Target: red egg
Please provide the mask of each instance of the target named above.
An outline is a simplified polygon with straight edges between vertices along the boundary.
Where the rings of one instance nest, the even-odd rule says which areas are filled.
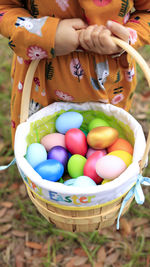
[[[84,156],[87,152],[87,148],[88,148],[85,134],[79,129],[75,128],[71,128],[73,129],[68,130],[65,136],[65,142],[67,150],[72,154],[78,154]]]
[[[96,151],[98,152],[94,152],[87,160],[84,167],[84,175],[89,177],[93,180],[98,184],[99,183],[103,180],[96,172],[96,162],[105,155],[104,154],[102,151]]]

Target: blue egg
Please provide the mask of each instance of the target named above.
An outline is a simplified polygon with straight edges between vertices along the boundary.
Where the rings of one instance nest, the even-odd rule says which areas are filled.
[[[85,188],[93,186],[97,186],[97,184],[90,178],[86,176],[81,176],[79,177],[74,179],[70,179],[64,182],[64,184],[68,186],[72,186],[76,187]]]
[[[62,114],[57,118],[56,123],[56,128],[58,132],[64,134],[69,130],[73,128],[80,128],[82,124],[83,120],[83,116],[80,113],[76,112],[66,112]]]
[[[55,181],[54,182],[59,180],[62,176],[64,172],[64,166],[58,161],[54,159],[49,159],[47,160],[46,160],[42,162],[34,168],[37,173],[44,179],[51,181]]]
[[[45,148],[42,144],[36,143],[31,144],[27,149],[27,152],[25,157],[26,159],[30,164],[33,168],[39,164],[40,163],[47,159],[47,153]]]
[[[86,176],[81,176],[79,177],[73,180],[75,180],[75,181],[73,185],[75,187],[85,188],[93,186],[97,186],[97,184],[90,178]]]
[[[70,180],[66,180],[64,183],[64,185],[70,186],[74,186],[74,183],[76,179],[68,179]]]

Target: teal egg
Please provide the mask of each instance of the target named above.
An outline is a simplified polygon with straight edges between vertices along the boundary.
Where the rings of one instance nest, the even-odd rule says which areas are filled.
[[[26,155],[25,157],[26,159],[33,168],[39,164],[40,163],[46,160],[47,158],[47,153],[45,148],[42,144],[36,143],[34,143],[30,145],[27,149]]]
[[[56,129],[59,133],[64,134],[69,130],[73,128],[80,128],[80,125],[81,127],[83,121],[83,117],[80,113],[71,111],[69,112],[69,111],[62,114],[57,118],[55,126],[56,126]]]
[[[68,164],[67,166],[69,175],[73,178],[80,177],[78,176],[83,176],[83,172],[84,166],[87,160],[86,158],[81,155],[77,154],[74,155],[69,159]]]
[[[90,178],[87,176],[81,176],[75,179],[70,179],[64,182],[64,184],[68,186],[72,186],[76,187],[85,188],[93,186],[97,186],[95,182]]]

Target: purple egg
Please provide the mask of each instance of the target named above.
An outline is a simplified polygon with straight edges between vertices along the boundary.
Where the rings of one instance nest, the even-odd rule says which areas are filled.
[[[53,159],[57,160],[61,163],[63,164],[63,165],[65,169],[69,158],[69,156],[67,151],[64,147],[60,146],[57,146],[53,147],[53,148],[49,150],[47,157],[47,159]]]

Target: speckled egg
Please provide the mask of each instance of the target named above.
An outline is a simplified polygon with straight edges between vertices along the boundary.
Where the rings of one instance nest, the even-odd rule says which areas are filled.
[[[102,149],[106,148],[111,145],[117,140],[118,136],[119,135],[117,130],[111,127],[107,127],[103,126],[102,127],[98,127],[93,129],[89,132],[87,137],[87,141],[90,147],[94,148],[95,149]]]

